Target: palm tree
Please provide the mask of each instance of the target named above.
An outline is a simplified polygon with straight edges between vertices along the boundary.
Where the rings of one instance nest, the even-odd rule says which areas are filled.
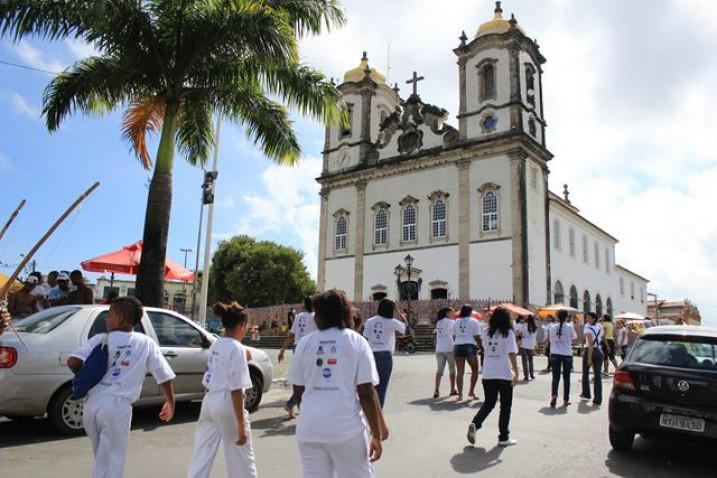
[[[75,112],[97,113],[124,107],[122,131],[145,169],[154,168],[149,190],[143,235],[144,247],[136,287],[137,296],[148,306],[161,306],[163,297],[163,275],[172,196],[172,173],[175,149],[191,163],[203,165],[214,144],[212,117],[215,113],[244,126],[247,133],[268,157],[282,165],[298,164],[301,151],[287,109],[295,107],[300,113],[326,122],[345,121],[345,110],[335,87],[319,72],[299,62],[298,37],[315,35],[344,23],[344,14],[337,0],[3,0],[0,4],[0,36],[12,36],[16,42],[29,35],[51,40],[69,37],[78,38],[94,46],[99,53],[76,63],[55,77],[45,89],[43,111],[48,129],[55,132],[67,116]],[[154,166],[147,148],[147,133],[160,133],[160,138]]]

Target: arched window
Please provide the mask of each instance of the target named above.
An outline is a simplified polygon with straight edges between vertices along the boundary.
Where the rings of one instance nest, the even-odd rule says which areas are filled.
[[[535,107],[535,71],[534,67],[530,64],[526,64],[525,72],[526,74],[526,94],[527,102]]]
[[[447,299],[448,297],[448,293],[447,289],[443,288],[435,288],[430,291],[432,301],[433,300]]]
[[[405,241],[416,241],[416,228],[417,218],[416,211],[415,207],[411,205],[406,205],[403,211],[402,240]]]
[[[446,206],[445,202],[441,199],[437,199],[433,204],[432,213],[432,238],[446,238]]]
[[[599,318],[600,317],[604,314],[603,313],[602,300],[600,294],[597,294],[595,300],[595,312]]]
[[[591,311],[591,298],[590,294],[587,290],[584,292],[583,299],[583,310],[584,314],[586,314]]]
[[[494,191],[488,191],[484,193],[482,201],[482,230],[485,232],[492,232],[498,230],[498,205],[497,196]]]
[[[496,86],[496,72],[495,67],[491,62],[482,67],[480,75],[481,81],[480,100],[483,101],[497,97]]]
[[[537,129],[535,121],[531,118],[528,122],[528,126],[529,132],[531,136],[536,137],[537,133]]]
[[[578,307],[578,293],[576,288],[573,284],[570,289],[570,301],[569,303],[570,307],[577,309]]]
[[[561,251],[562,246],[561,233],[560,222],[556,217],[553,221],[553,239],[554,249],[557,251]]]
[[[555,285],[554,296],[553,304],[563,304],[564,298],[564,293],[562,284],[560,281],[556,281]]]
[[[339,216],[336,221],[335,230],[335,247],[336,251],[345,251],[347,248],[347,220],[345,216]]]
[[[379,208],[375,216],[375,236],[374,240],[376,245],[386,245],[388,241],[388,215],[385,208]]]
[[[613,315],[613,303],[611,298],[609,296],[606,301],[606,313],[612,317]]]

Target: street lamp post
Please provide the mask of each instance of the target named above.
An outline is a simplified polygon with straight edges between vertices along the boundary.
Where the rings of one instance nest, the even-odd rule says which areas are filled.
[[[193,252],[193,249],[189,248],[180,248],[180,252],[184,252],[184,267],[186,270],[187,264],[187,254]],[[184,283],[184,287],[185,299],[186,300],[187,281],[185,279]]]

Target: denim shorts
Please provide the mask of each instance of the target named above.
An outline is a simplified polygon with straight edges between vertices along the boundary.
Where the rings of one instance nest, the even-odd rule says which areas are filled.
[[[477,349],[476,345],[472,344],[459,344],[454,346],[454,351],[455,357],[467,358],[471,358],[477,356]]]

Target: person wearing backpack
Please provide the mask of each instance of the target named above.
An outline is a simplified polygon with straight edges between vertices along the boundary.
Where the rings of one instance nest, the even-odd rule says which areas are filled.
[[[598,322],[598,318],[595,313],[589,312],[587,316],[588,323],[584,326],[584,335],[587,347],[583,355],[582,380],[582,393],[580,398],[584,400],[591,400],[590,381],[590,370],[592,367],[594,374],[594,395],[592,398],[592,405],[599,406],[602,401],[602,377],[601,372],[604,358],[600,343],[605,340],[603,328]]]
[[[143,382],[147,373],[151,373],[159,385],[165,397],[165,402],[159,415],[160,420],[167,423],[174,417],[175,403],[173,383],[175,375],[156,342],[144,334],[133,331],[133,327],[141,320],[144,312],[140,301],[132,297],[122,297],[114,300],[110,306],[106,324],[107,332],[95,335],[84,345],[72,353],[66,363],[73,373],[80,372],[85,362],[98,346],[107,346],[108,367],[101,380],[87,392],[84,404],[83,415],[84,428],[91,442],[95,457],[94,478],[119,478],[123,476],[128,444],[132,413],[132,403],[139,398]]]

